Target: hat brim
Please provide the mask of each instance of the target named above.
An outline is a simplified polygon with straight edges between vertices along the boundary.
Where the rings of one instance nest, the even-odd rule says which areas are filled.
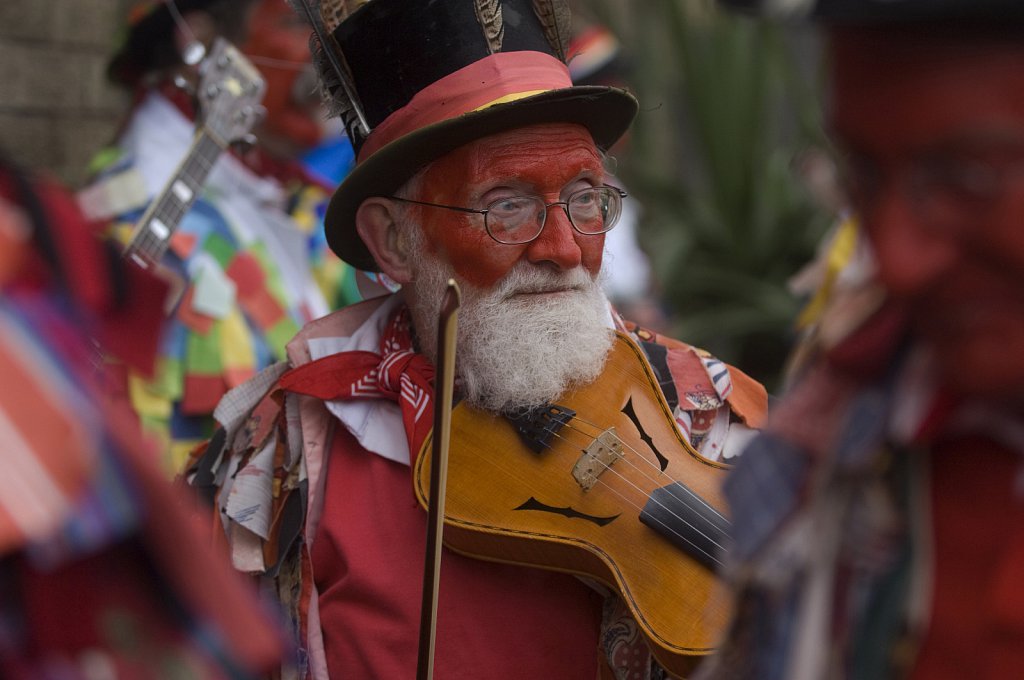
[[[578,123],[589,130],[598,148],[606,151],[626,132],[638,110],[637,100],[623,89],[601,86],[575,86],[543,93],[469,113],[421,128],[382,147],[352,170],[332,196],[325,217],[326,239],[332,250],[342,259],[354,267],[367,271],[379,271],[379,267],[356,231],[355,217],[359,207],[366,198],[390,195],[426,165],[458,147],[487,136],[516,128],[545,123]]]

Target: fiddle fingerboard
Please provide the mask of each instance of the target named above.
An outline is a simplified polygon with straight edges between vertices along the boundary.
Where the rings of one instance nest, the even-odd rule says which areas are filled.
[[[714,573],[722,565],[731,524],[726,518],[682,483],[676,482],[653,491],[640,516],[641,522],[657,532],[682,551]]]
[[[215,162],[223,150],[222,144],[204,128],[196,132],[188,153],[160,195],[153,200],[137,224],[125,251],[125,256],[130,257],[143,267],[147,268],[159,262],[168,247],[171,237],[182,219],[194,204]]]

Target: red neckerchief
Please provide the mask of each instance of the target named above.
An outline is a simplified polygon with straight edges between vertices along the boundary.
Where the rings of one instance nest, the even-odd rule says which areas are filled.
[[[380,353],[361,351],[349,351],[333,354],[292,369],[279,378],[279,386],[285,390],[326,400],[373,399],[386,398],[399,404],[413,462],[432,426],[433,416],[433,380],[436,368],[423,356],[413,349],[409,311],[404,307],[392,319],[382,336]]]

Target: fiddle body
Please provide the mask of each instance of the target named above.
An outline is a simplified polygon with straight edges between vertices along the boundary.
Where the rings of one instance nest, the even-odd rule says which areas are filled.
[[[570,572],[595,579],[616,590],[631,611],[659,663],[675,676],[684,677],[713,649],[731,614],[731,602],[714,574],[728,527],[720,488],[727,466],[705,459],[683,439],[643,351],[624,335],[618,334],[599,379],[558,399],[557,411],[541,425],[542,433],[525,439],[518,426],[507,418],[459,403],[452,411],[446,500],[444,510],[444,544],[453,550],[477,558]],[[415,463],[414,488],[420,504],[429,507],[430,436]]]

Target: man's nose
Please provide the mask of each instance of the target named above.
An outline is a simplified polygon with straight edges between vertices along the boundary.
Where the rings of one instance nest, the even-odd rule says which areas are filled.
[[[576,237],[599,238],[595,236],[581,236],[575,230],[570,222],[565,204],[555,203],[546,206],[546,219],[541,234],[529,244],[525,254],[529,261],[535,264],[549,263],[559,269],[566,270],[574,269],[582,264],[582,251]]]
[[[901,296],[913,295],[926,289],[947,273],[959,258],[962,246],[958,235],[940,230],[933,225],[925,223],[915,211],[908,194],[893,182],[880,192],[872,208],[862,216],[875,254],[880,281],[894,294]]]

